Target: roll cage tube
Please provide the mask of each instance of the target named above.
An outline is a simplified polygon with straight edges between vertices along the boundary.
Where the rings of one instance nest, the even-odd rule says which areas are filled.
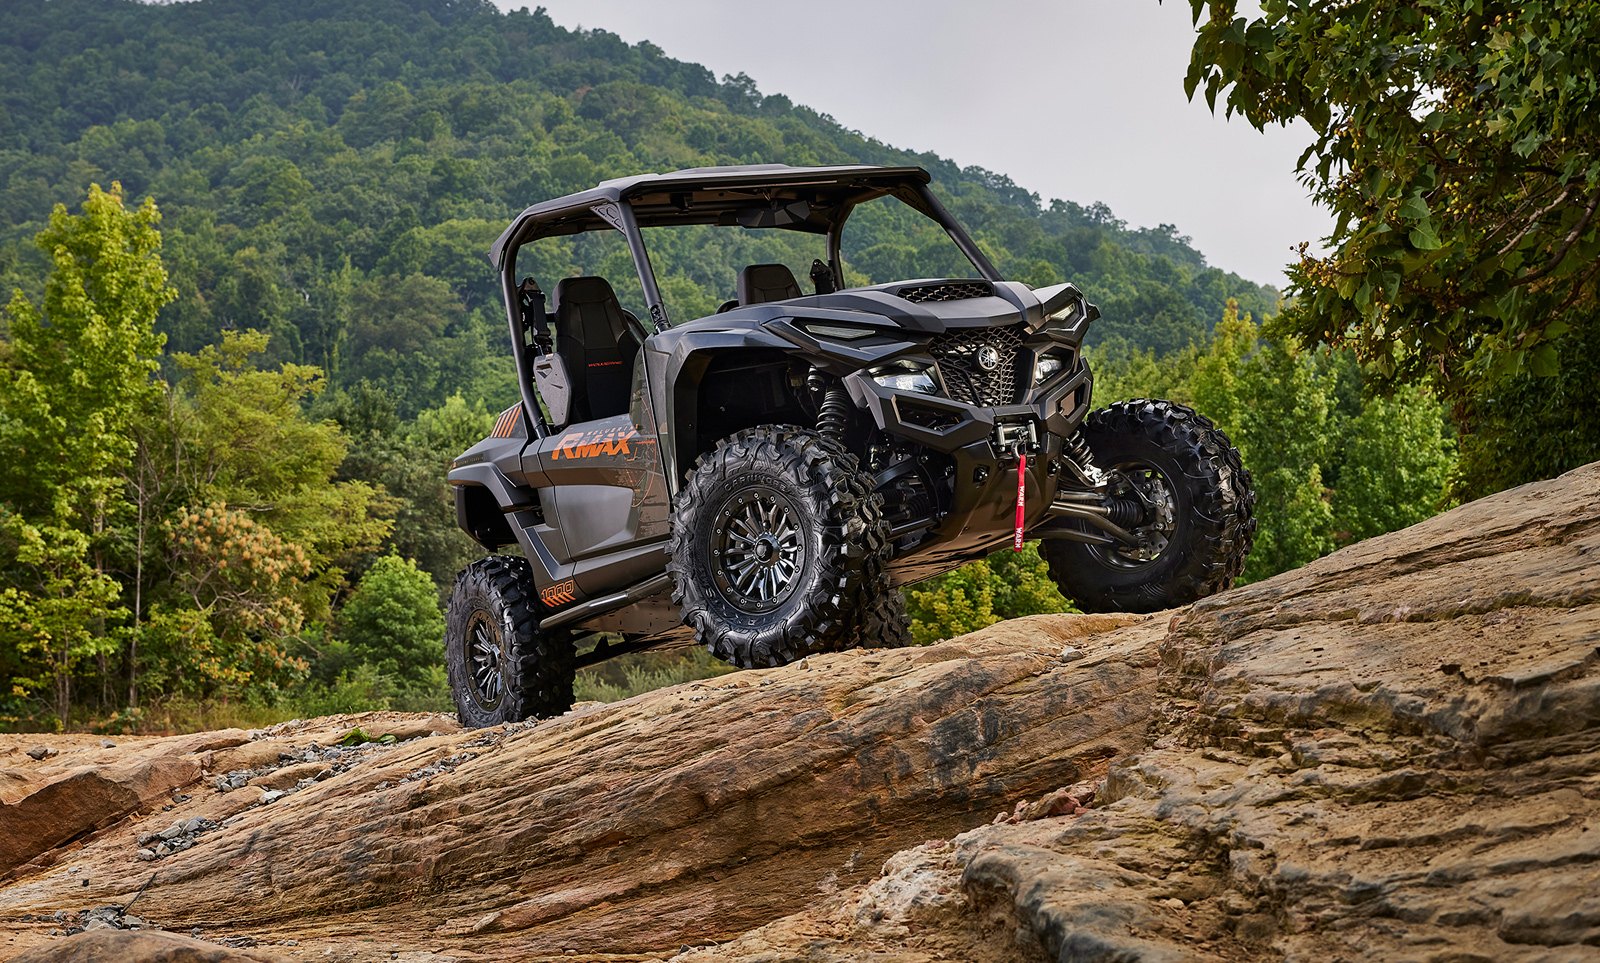
[[[934,214],[934,218],[986,279],[992,282],[1000,282],[1005,280],[959,224],[937,198],[928,183],[916,183],[915,187],[921,199]]]
[[[546,437],[550,432],[538,403],[532,376],[531,360],[527,355],[527,323],[522,316],[516,278],[516,258],[522,247],[540,237],[536,231],[509,250],[501,276],[504,302],[507,306],[514,360],[518,375],[518,386],[523,406],[538,438]],[[630,204],[606,201],[595,205],[590,210],[625,237],[644,295],[653,333],[659,333],[671,327],[665,307],[633,209]]]
[[[507,311],[512,344],[513,359],[517,372],[518,389],[524,411],[537,438],[545,438],[549,433],[549,428],[545,423],[535,395],[532,373],[531,360],[527,357],[526,338],[526,324],[522,314],[515,276],[516,270],[516,256],[520,249],[520,244],[508,251],[501,274],[503,298]]]
[[[926,208],[924,212],[940,226],[986,280],[1000,282],[1005,280],[981,250],[932,192],[928,184],[915,184],[918,198]],[[837,282],[842,286],[844,282],[842,251],[842,241],[845,225],[857,205],[852,204],[830,225],[827,235],[827,253],[830,267]]]
[[[623,202],[620,206],[620,225],[615,225],[623,234],[628,244],[647,304],[646,303],[654,334],[669,329],[670,324],[643,238],[631,205]]]

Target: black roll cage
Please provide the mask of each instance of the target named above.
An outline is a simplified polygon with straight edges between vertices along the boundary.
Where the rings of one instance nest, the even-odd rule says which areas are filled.
[[[653,334],[666,330],[670,324],[641,228],[702,224],[795,230],[826,235],[828,264],[837,284],[844,279],[841,251],[844,226],[855,206],[891,194],[939,224],[984,279],[995,282],[1005,280],[930,189],[930,174],[920,167],[866,167],[799,168],[782,165],[753,165],[739,167],[703,168],[609,180],[593,189],[538,204],[523,211],[491,246],[490,258],[499,270],[523,408],[537,437],[549,435],[536,396],[529,350],[535,345],[523,315],[516,276],[516,255],[524,245],[541,238],[615,229],[624,235],[643,292]]]

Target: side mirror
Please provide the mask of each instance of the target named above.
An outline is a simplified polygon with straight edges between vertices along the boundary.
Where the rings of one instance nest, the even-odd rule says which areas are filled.
[[[563,427],[568,423],[571,412],[572,388],[564,360],[558,354],[548,353],[534,358],[533,371],[536,390],[546,409],[552,427]]]

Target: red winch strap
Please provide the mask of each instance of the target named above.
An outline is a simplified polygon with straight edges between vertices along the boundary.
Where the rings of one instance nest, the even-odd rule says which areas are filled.
[[[1019,462],[1017,480],[1017,494],[1013,550],[1019,552],[1023,549],[1024,537],[1027,453],[1019,453]]]

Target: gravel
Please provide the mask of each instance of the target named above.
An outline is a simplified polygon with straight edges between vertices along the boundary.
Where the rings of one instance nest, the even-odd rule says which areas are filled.
[[[158,832],[141,834],[136,841],[140,847],[135,856],[142,861],[153,861],[193,847],[200,836],[220,828],[220,824],[206,817],[193,817],[188,819],[176,821],[170,826]]]

